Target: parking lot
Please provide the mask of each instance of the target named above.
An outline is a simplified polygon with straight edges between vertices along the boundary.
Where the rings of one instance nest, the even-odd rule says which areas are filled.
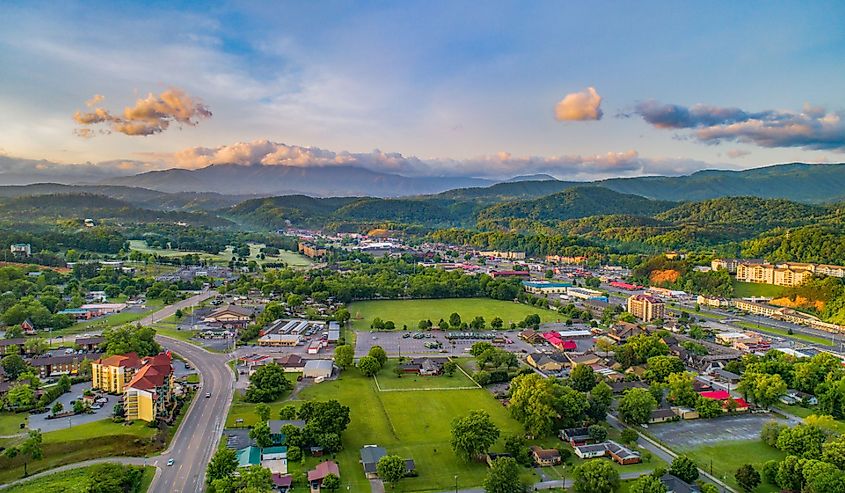
[[[757,440],[764,423],[775,419],[771,414],[743,414],[734,416],[726,416],[713,419],[702,419],[656,424],[649,425],[648,432],[663,443],[673,448],[684,449],[690,449],[725,441],[750,440]]]
[[[444,331],[430,331],[422,333],[414,331],[377,332],[359,331],[356,338],[355,357],[365,356],[372,347],[377,345],[382,347],[390,357],[444,354],[455,356],[466,356],[470,347],[483,339],[460,339],[451,341],[446,338]],[[534,347],[518,338],[518,331],[496,331],[495,335],[500,335],[513,342],[506,344],[496,345],[511,352],[524,353],[529,353],[537,351]],[[415,338],[413,334],[423,334],[427,337]],[[440,347],[431,348],[432,343],[439,343]]]
[[[52,413],[48,412],[39,414],[34,414],[29,417],[29,429],[39,429],[43,432],[53,431],[109,418],[112,415],[114,406],[120,399],[120,397],[106,394],[102,394],[102,397],[106,399],[105,403],[99,404],[103,407],[99,409],[93,409],[91,414],[86,413],[72,416],[68,418],[46,419]],[[73,409],[72,401],[81,399],[84,391],[91,388],[91,382],[86,382],[73,385],[70,392],[64,394],[57,399],[57,402],[61,402],[65,411]]]

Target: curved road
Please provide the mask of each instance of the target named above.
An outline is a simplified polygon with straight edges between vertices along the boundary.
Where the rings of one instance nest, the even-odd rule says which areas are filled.
[[[28,480],[61,471],[103,462],[116,462],[126,464],[157,466],[157,472],[148,491],[155,492],[191,493],[203,491],[205,470],[218,444],[231,401],[234,385],[234,375],[227,365],[229,355],[213,353],[187,342],[159,335],[157,339],[163,348],[178,354],[191,363],[201,376],[201,388],[186,413],[181,424],[168,449],[159,455],[148,459],[124,457],[104,458],[67,465],[41,472],[24,479],[0,485],[0,489]],[[177,309],[189,307],[216,295],[215,291],[207,291],[165,307],[139,321],[143,325],[150,325],[156,321],[173,315]],[[170,458],[174,459],[174,466],[165,465]],[[206,392],[212,395],[205,399]]]

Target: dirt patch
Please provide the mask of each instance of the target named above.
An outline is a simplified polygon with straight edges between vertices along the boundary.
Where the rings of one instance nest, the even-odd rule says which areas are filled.
[[[802,296],[795,296],[794,300],[788,297],[775,298],[771,302],[773,305],[791,308],[799,308],[814,309],[819,312],[823,311],[825,307],[825,302],[821,300],[811,300]]]
[[[654,270],[651,272],[649,277],[652,284],[673,283],[677,281],[681,274],[678,270],[669,269],[671,270]]]

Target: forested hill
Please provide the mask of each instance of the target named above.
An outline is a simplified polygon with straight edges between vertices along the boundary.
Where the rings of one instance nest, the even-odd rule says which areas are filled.
[[[505,202],[489,207],[479,212],[478,220],[494,220],[504,218],[526,218],[540,221],[572,219],[597,215],[618,214],[628,214],[650,216],[669,209],[677,205],[673,202],[651,200],[638,195],[622,194],[602,187],[588,186],[570,188],[562,192],[532,200]]]
[[[777,227],[789,227],[809,224],[817,221],[830,219],[833,210],[828,207],[799,203],[781,199],[766,199],[755,197],[732,197],[714,199],[697,202],[688,202],[657,215],[658,219],[679,224],[713,225],[720,224],[755,227],[759,231]]]

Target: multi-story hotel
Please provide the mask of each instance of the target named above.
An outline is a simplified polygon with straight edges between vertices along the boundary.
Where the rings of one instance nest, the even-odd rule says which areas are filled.
[[[124,404],[125,416],[127,420],[141,420],[149,422],[154,420],[168,409],[172,399],[174,375],[170,355],[166,353],[161,353],[153,357],[145,358],[143,366],[136,372],[126,387],[124,394]]]
[[[737,281],[770,284],[791,287],[798,286],[802,284],[813,275],[813,271],[805,267],[810,264],[781,264],[776,266],[771,264],[753,264],[744,262],[737,265],[736,277]]]
[[[141,361],[137,354],[133,352],[122,355],[115,355],[99,359],[92,363],[92,387],[113,394],[122,394],[126,386],[129,382],[137,369],[141,367]]]
[[[638,318],[646,322],[665,317],[665,305],[663,301],[653,296],[642,294],[635,294],[628,298],[627,305],[628,311]]]

